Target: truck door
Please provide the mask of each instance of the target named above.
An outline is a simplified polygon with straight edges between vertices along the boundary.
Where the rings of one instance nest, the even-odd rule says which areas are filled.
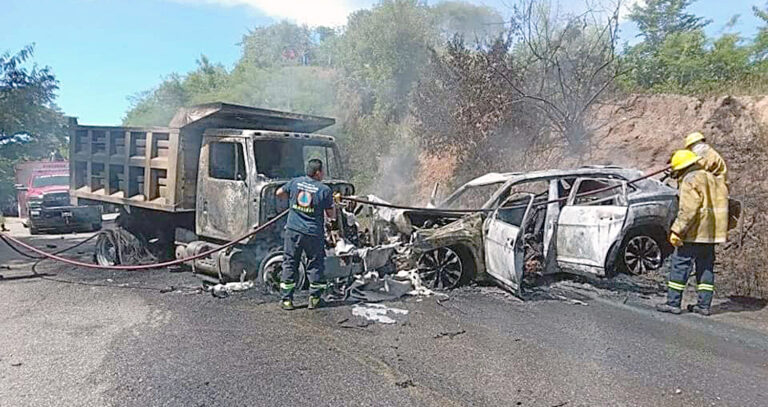
[[[611,246],[619,237],[625,220],[628,208],[627,197],[627,185],[625,181],[607,178],[579,178],[575,182],[566,205],[560,211],[556,234],[556,243],[557,263],[562,268],[604,275],[607,255]],[[595,194],[583,195],[594,190]],[[609,187],[616,187],[612,189],[604,190]]]
[[[235,238],[247,233],[249,222],[248,215],[249,191],[245,155],[246,147],[244,142],[238,138],[205,138],[202,146],[198,176],[196,211],[196,232],[200,235],[217,239],[228,240]]]
[[[485,233],[484,246],[487,273],[516,294],[519,294],[523,275],[523,265],[524,251],[522,235],[534,198],[534,194],[515,194],[506,200],[485,222],[484,229]]]

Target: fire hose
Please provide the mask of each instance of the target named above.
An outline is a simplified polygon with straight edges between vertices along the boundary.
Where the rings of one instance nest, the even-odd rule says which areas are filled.
[[[275,217],[248,233],[236,239],[222,245],[186,258],[150,264],[132,265],[123,265],[103,266],[98,264],[83,262],[62,257],[57,254],[75,247],[71,247],[56,253],[48,253],[0,231],[0,239],[8,245],[15,251],[25,256],[40,259],[45,258],[84,268],[110,270],[135,271],[174,266],[205,257],[217,252],[228,248],[255,235],[273,225],[289,212],[285,210]],[[449,209],[417,207],[379,202],[375,202],[357,197],[345,196],[342,200],[361,204],[394,209],[444,213],[467,213],[490,212],[494,211],[498,208]],[[624,184],[617,184],[575,195],[578,197],[589,196],[623,187]],[[627,181],[626,186],[659,174],[668,170],[670,166],[653,171],[635,179]],[[565,197],[541,202],[534,202],[530,206],[541,206],[565,201],[569,197]],[[12,243],[43,257],[35,257],[24,253],[10,243]],[[504,208],[506,209],[519,208],[525,208],[529,205],[518,205]],[[86,241],[76,244],[76,246],[82,245]]]
[[[223,245],[197,254],[189,257],[175,260],[157,263],[137,265],[124,265],[104,266],[93,263],[87,263],[58,256],[58,255],[45,252],[30,245],[5,233],[0,232],[0,237],[7,243],[6,239],[23,248],[44,257],[61,262],[80,267],[95,269],[113,270],[132,271],[166,267],[177,265],[190,261],[205,257],[217,252],[233,246],[238,243],[255,235],[274,224],[288,213],[287,209],[267,222],[244,235]]]

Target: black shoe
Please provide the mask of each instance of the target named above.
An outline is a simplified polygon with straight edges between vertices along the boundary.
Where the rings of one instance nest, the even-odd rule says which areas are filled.
[[[672,306],[668,304],[664,303],[660,304],[656,304],[656,310],[660,312],[671,313],[677,315],[681,314],[683,310],[679,307]]]
[[[694,313],[704,316],[710,316],[711,312],[710,308],[701,306],[699,305],[688,305],[687,310]]]
[[[309,298],[308,309],[314,309],[323,307],[327,304],[326,303],[321,297],[316,297],[310,296]]]
[[[292,300],[282,300],[281,303],[281,307],[283,310],[290,311],[295,309],[294,305]]]

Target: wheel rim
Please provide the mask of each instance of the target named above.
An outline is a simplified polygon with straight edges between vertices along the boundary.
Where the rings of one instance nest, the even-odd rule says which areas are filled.
[[[266,289],[271,292],[275,293],[280,292],[280,276],[282,269],[283,255],[277,255],[269,259],[265,264],[262,270],[262,280]]]
[[[96,254],[96,259],[98,264],[104,266],[112,266],[118,264],[117,248],[111,238],[105,237],[98,242]]]
[[[636,275],[643,274],[656,271],[660,269],[662,264],[662,257],[661,250],[656,240],[648,236],[641,235],[633,237],[627,244],[624,253],[624,261],[629,272]]]
[[[417,262],[419,274],[424,285],[432,289],[447,289],[456,287],[458,285],[463,273],[463,265],[460,257],[456,252],[449,248],[443,247],[422,254]]]

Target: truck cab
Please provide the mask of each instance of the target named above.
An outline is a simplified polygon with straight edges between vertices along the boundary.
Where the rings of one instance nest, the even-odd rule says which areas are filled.
[[[244,234],[274,217],[287,208],[287,201],[275,198],[275,191],[292,178],[304,175],[306,162],[313,158],[320,158],[325,165],[326,183],[335,191],[347,195],[354,193],[352,185],[342,180],[342,170],[337,147],[333,136],[257,130],[213,129],[204,133],[198,172],[196,226],[196,234],[216,239],[230,240]],[[236,217],[224,216],[230,213],[238,213]]]

